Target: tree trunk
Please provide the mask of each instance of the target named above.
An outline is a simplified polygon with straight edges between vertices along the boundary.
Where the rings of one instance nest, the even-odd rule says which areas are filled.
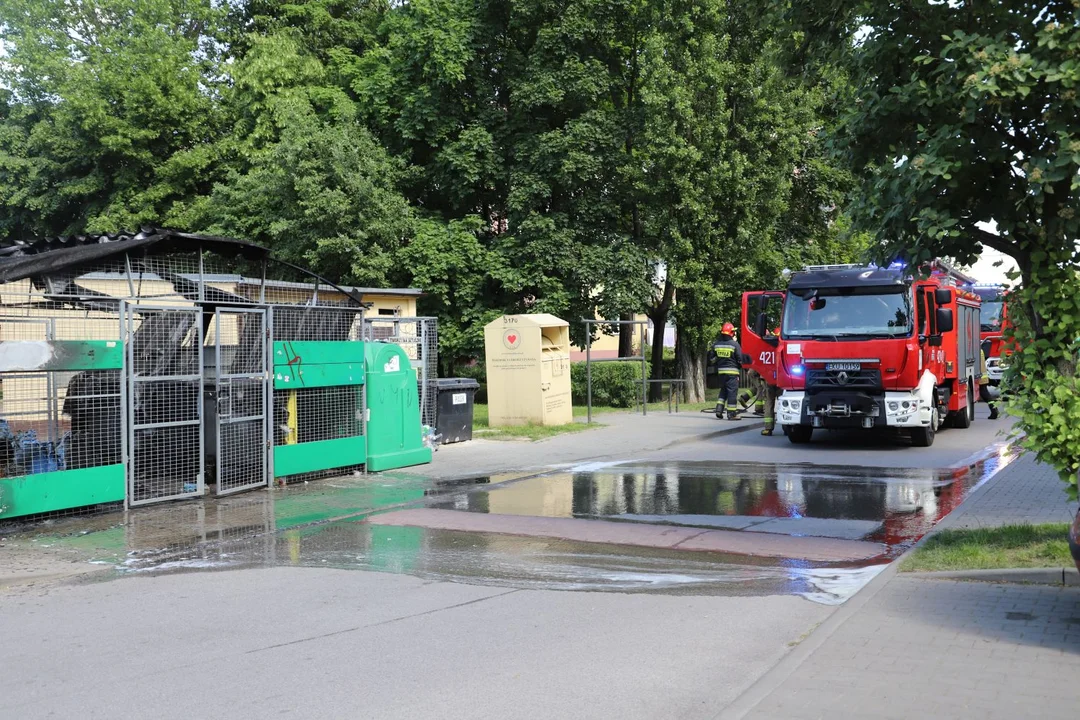
[[[653,335],[651,345],[651,379],[657,380],[664,379],[663,368],[664,334],[664,329],[668,312],[666,309],[659,313],[649,313],[653,323]],[[651,383],[649,391],[649,402],[662,402],[664,387],[659,383]]]
[[[619,326],[619,340],[618,357],[630,357],[634,355],[633,348],[633,342],[637,338],[639,326],[624,324]],[[634,320],[634,314],[624,314],[620,316],[620,320],[625,321],[630,321]]]
[[[663,370],[663,356],[665,331],[674,295],[674,285],[667,279],[662,297],[648,312],[648,316],[653,326],[653,332],[651,346],[651,377],[656,380],[664,379]],[[662,400],[663,387],[658,383],[653,383],[650,388],[649,395],[650,402],[658,402]]]
[[[687,403],[705,402],[705,368],[707,351],[687,341],[680,324],[676,329],[677,338],[676,343],[676,358],[680,376],[685,382],[684,387],[685,391],[684,398]]]

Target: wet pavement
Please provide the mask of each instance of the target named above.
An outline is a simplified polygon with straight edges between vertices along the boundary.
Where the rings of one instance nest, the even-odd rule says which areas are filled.
[[[438,482],[408,474],[346,477],[215,500],[207,499],[80,518],[67,518],[1,531],[6,548],[44,551],[73,562],[92,562],[101,569],[98,579],[137,574],[277,566],[318,567],[402,573],[430,579],[514,588],[720,595],[798,595],[830,605],[843,601],[956,507],[970,491],[1013,457],[1005,446],[990,448],[972,465],[946,471],[741,463],[641,462],[586,464],[536,475],[521,473]],[[478,513],[559,528],[519,537],[511,525],[464,524]],[[391,525],[368,521],[376,514],[401,512],[446,513],[455,521],[435,523],[408,520]],[[815,543],[834,543],[834,547],[878,545],[883,551],[852,555],[808,552]],[[675,542],[638,541],[643,536],[670,537],[675,530],[687,536]],[[787,558],[753,548],[784,547],[794,548]],[[612,525],[614,532],[594,533]],[[715,536],[726,543],[705,542]]]
[[[884,543],[890,556],[898,556],[959,505],[969,492],[1012,459],[1014,451],[1007,446],[991,448],[970,465],[942,470],[861,468],[847,466],[785,465],[758,463],[626,463],[601,467],[583,466],[572,471],[528,478],[502,486],[454,494],[432,503],[432,507],[483,513],[561,518],[589,518],[856,540]]]

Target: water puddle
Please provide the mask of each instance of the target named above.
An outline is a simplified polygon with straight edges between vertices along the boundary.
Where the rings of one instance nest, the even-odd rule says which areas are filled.
[[[103,578],[166,572],[195,572],[275,566],[338,568],[411,574],[432,580],[549,590],[722,595],[798,595],[818,603],[841,604],[886,566],[882,564],[814,562],[582,542],[563,539],[372,524],[364,519],[395,508],[426,507],[477,513],[613,520],[867,540],[884,543],[894,558],[955,508],[974,487],[1012,458],[1009,450],[1001,449],[962,469],[941,471],[731,463],[602,464],[573,467],[538,476],[512,475],[435,482],[413,477],[354,477],[215,500],[210,499],[84,518],[69,518],[38,525],[5,540],[11,547],[39,547],[66,558],[110,568]]]
[[[745,463],[630,463],[584,470],[580,468],[522,480],[500,487],[453,494],[431,503],[431,507],[492,514],[611,520],[870,541],[886,544],[892,557],[902,553],[953,510],[976,487],[1012,458],[1005,448],[961,468],[940,470],[918,469],[857,468],[846,466],[788,465]]]

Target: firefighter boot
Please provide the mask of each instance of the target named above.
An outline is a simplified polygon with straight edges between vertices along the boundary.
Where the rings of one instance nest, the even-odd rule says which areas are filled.
[[[997,407],[992,405],[990,408],[990,413],[988,419],[995,420],[999,418],[999,413]]]
[[[773,432],[773,428],[771,427],[766,427],[761,431],[761,435],[766,436],[772,436]]]

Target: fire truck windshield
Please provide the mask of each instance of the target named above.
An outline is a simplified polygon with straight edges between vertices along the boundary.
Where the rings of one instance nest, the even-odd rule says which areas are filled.
[[[908,337],[913,331],[913,317],[909,288],[826,288],[805,292],[789,292],[786,299],[781,335],[787,339],[822,339],[827,340]]]
[[[981,332],[1000,332],[1002,328],[1002,319],[1004,308],[1004,295],[999,287],[982,287],[975,290],[982,300],[981,307]]]
[[[1001,300],[996,301],[984,301],[981,306],[981,332],[996,332],[1001,330],[1002,326],[1002,312],[1004,304]]]

